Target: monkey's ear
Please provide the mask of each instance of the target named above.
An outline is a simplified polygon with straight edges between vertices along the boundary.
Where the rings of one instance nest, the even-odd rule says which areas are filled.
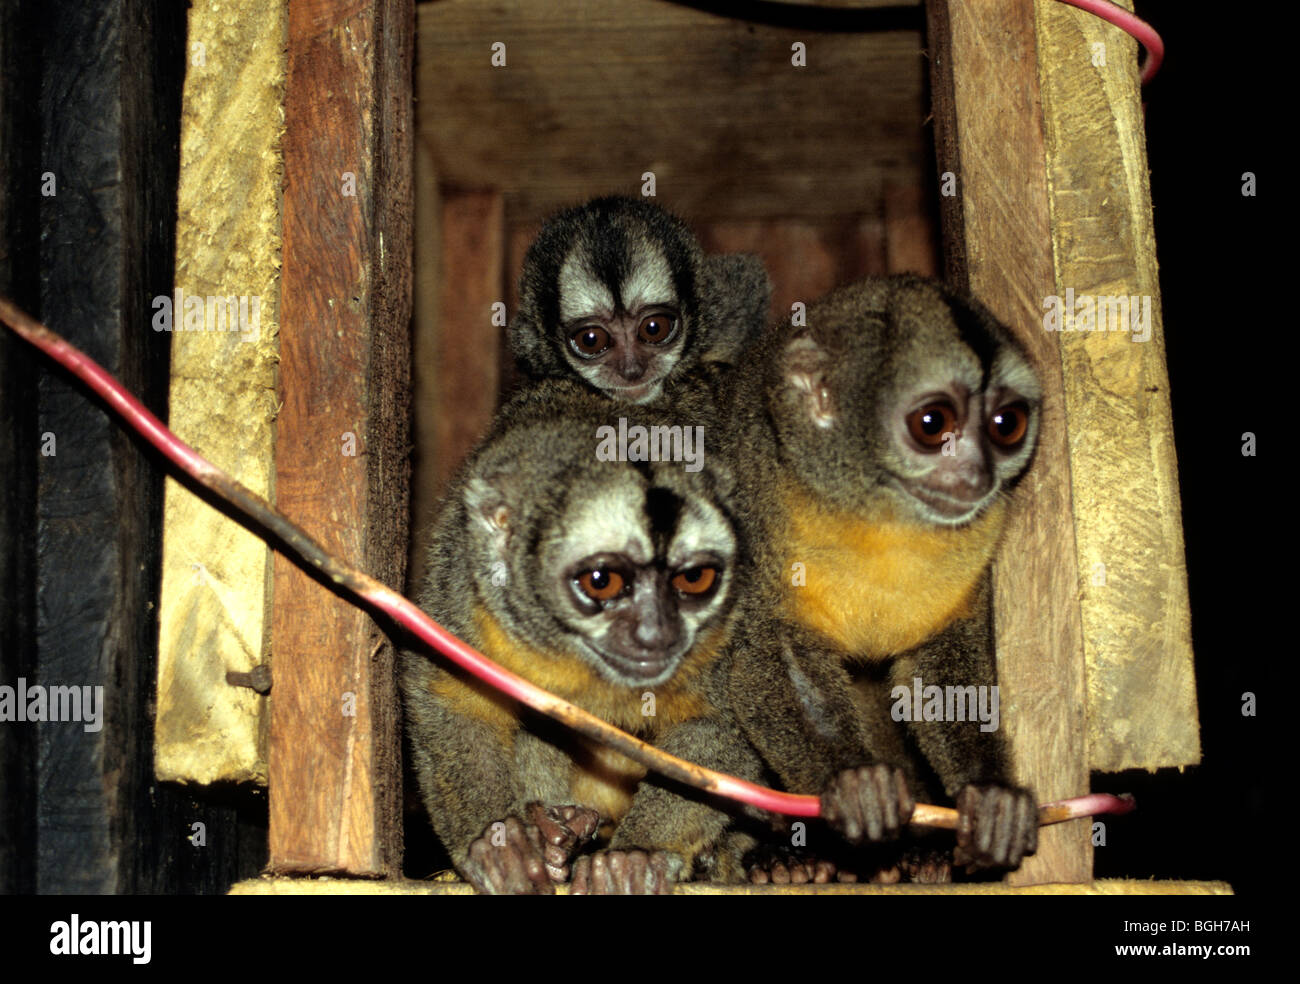
[[[771,283],[761,258],[750,254],[721,254],[707,256],[704,261],[700,302],[701,321],[712,326],[712,337],[702,358],[733,363],[752,341],[759,336],[768,318],[771,295]]]
[[[806,333],[801,333],[785,344],[781,357],[782,385],[787,399],[792,399],[811,423],[822,429],[833,427],[838,417],[827,379],[831,359],[825,349]]]
[[[511,477],[502,473],[487,478],[476,476],[467,481],[464,493],[464,500],[469,521],[477,534],[486,538],[494,555],[503,556],[511,531],[512,512],[508,492]]]

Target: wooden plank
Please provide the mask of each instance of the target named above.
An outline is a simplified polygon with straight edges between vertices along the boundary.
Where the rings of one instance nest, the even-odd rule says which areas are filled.
[[[234,0],[217,8],[203,3],[191,9],[188,36],[201,48],[192,50],[182,109],[181,174],[177,195],[177,246],[173,319],[172,362],[170,427],[254,492],[270,498],[274,466],[273,421],[280,405],[274,387],[278,357],[281,151],[286,6],[254,0]],[[227,671],[246,672],[268,660],[272,562],[267,544],[172,479],[166,482],[154,768],[160,780],[209,784],[217,781],[266,783],[267,697],[226,682]],[[223,308],[221,331],[207,299],[244,298],[245,325],[232,324]],[[185,298],[196,298],[203,309],[198,325],[188,323]]]
[[[281,387],[284,405],[277,422],[276,492],[278,505],[325,544],[393,587],[403,585],[406,538],[412,194],[410,96],[413,14],[411,0],[370,0],[346,8],[297,2],[289,7],[286,107]],[[275,563],[270,780],[270,870],[285,872],[344,872],[356,875],[383,875],[400,869],[401,844],[398,716],[391,647],[371,621],[277,556]],[[355,196],[346,195],[348,174],[355,178]]]
[[[442,276],[441,194],[433,160],[424,141],[416,140],[413,145],[415,194],[414,285],[412,320],[412,365],[411,374],[413,461],[411,481],[411,522],[413,534],[408,545],[408,585],[422,584],[427,541],[422,532],[431,527],[436,515],[440,490],[432,457],[439,414],[436,360]]]
[[[14,804],[16,832],[31,859],[17,874],[18,890],[48,893],[125,893],[219,891],[258,866],[246,864],[237,808],[156,783],[152,771],[152,716],[157,650],[156,612],[162,500],[162,472],[100,404],[42,360],[19,360],[32,374],[34,429],[24,420],[16,434],[26,441],[14,487],[35,492],[17,511],[31,521],[22,534],[34,541],[26,580],[35,586],[33,609],[19,616],[36,622],[21,654],[27,685],[79,687],[81,720],[3,725],[30,734],[29,794]],[[0,244],[0,254],[16,248],[31,258],[11,268],[24,280],[7,285],[36,314],[106,367],[155,412],[165,416],[169,336],[150,331],[154,297],[170,292],[174,249],[173,216],[185,34],[182,9],[161,0],[118,0],[90,7],[69,1],[10,5],[30,57],[23,111],[35,166],[17,171],[26,203],[40,187],[37,234]],[[6,232],[32,233],[30,204],[5,217]],[[203,823],[208,841],[200,848],[184,841],[194,822]],[[25,793],[0,775],[0,801]],[[3,173],[25,162],[6,145]]]
[[[497,192],[449,192],[444,195],[441,224],[443,284],[437,330],[434,376],[437,382],[433,467],[438,493],[488,426],[498,401],[501,349],[505,341],[505,328],[492,325],[492,305],[505,302],[505,233],[503,197]]]
[[[914,273],[926,276],[936,276],[939,250],[934,219],[927,208],[928,200],[924,189],[918,184],[890,184],[885,188],[884,207],[884,224],[888,272],[892,274],[901,273]]]
[[[1224,882],[1206,881],[1115,880],[1078,883],[1062,883],[1016,886],[996,882],[934,885],[879,885],[848,883],[789,885],[715,885],[707,883],[684,883],[673,887],[674,895],[841,895],[845,896],[992,895],[1110,895],[1191,895],[1200,896],[1233,894],[1231,886]],[[401,880],[378,881],[272,878],[264,877],[243,882],[233,887],[231,895],[473,895],[473,889],[468,883]],[[557,894],[568,894],[568,886],[557,886]]]
[[[788,321],[795,301],[808,304],[836,286],[859,278],[869,273],[883,273],[884,243],[881,224],[874,215],[862,217],[848,216],[837,222],[822,221],[814,222],[793,218],[758,220],[734,219],[696,225],[702,245],[709,252],[742,252],[756,254],[762,259],[773,285],[772,318]]]
[[[661,0],[623,0],[596,5],[580,0],[421,4],[419,126],[443,182],[457,187],[501,189],[511,222],[539,221],[556,208],[604,191],[638,192],[643,171],[655,172],[660,197],[694,220],[773,217],[832,218],[875,211],[887,182],[911,183],[924,167],[922,20],[918,9],[828,11],[768,4],[747,5],[747,20]],[[807,67],[792,66],[792,44],[806,45]],[[492,44],[505,43],[506,66],[492,66]]]
[[[414,528],[418,531],[430,529],[447,482],[487,426],[503,392],[513,378],[504,326],[492,325],[492,304],[503,301],[511,313],[517,308],[516,287],[504,278],[507,246],[502,195],[492,192],[468,192],[439,189],[434,163],[425,144],[417,144],[418,226],[422,231],[416,250],[418,285],[414,355],[415,446],[417,450],[412,489]],[[422,582],[428,538],[419,531],[410,544],[410,584]],[[528,241],[511,245],[526,250]]]
[[[1086,793],[1090,781],[1085,757],[1085,678],[1070,492],[1070,464],[1058,336],[1042,332],[1042,299],[1053,292],[1052,244],[1032,0],[992,4],[971,0],[932,0],[929,7],[938,170],[956,173],[963,223],[944,225],[945,250],[965,256],[944,268],[960,279],[964,267],[970,287],[1024,341],[1044,384],[1043,419],[1035,464],[1017,492],[1008,532],[995,565],[995,611],[1002,707],[1020,776],[1045,801]],[[1009,878],[1016,884],[1090,880],[1091,847],[1086,826],[1070,823],[1041,831],[1039,853]]]
[[[1137,330],[1068,330],[1059,335],[1064,374],[1083,625],[1088,671],[1088,761],[1096,771],[1183,766],[1201,760],[1180,498],[1174,444],[1135,41],[1094,16],[1056,3],[1038,7],[1039,71],[1042,85],[1054,244],[1056,296],[1140,299],[1149,306],[1149,323]],[[1093,64],[1098,50],[1105,56],[1105,65]]]

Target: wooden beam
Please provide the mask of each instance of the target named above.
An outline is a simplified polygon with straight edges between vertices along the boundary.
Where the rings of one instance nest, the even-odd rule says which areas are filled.
[[[785,885],[720,885],[704,882],[673,885],[673,895],[914,896],[1001,896],[1100,895],[1114,896],[1187,895],[1196,896],[1233,895],[1232,887],[1224,882],[1212,881],[1140,880],[1107,879],[1083,883],[1065,883],[1013,886],[997,882],[981,882],[931,885],[907,884],[884,885],[852,883]],[[416,881],[412,880],[356,881],[274,878],[261,878],[243,882],[231,888],[231,895],[430,895],[469,896],[474,894],[473,886],[463,881]],[[556,886],[556,895],[569,895],[568,885]]]
[[[1038,68],[1042,86],[1055,267],[1054,296],[1123,298],[1148,316],[1145,327],[1066,331],[1059,335],[1069,436],[1083,628],[1088,670],[1088,761],[1094,771],[1190,765],[1201,759],[1182,524],[1137,63],[1137,41],[1093,15],[1055,3],[1037,6]]]
[[[1090,787],[1085,751],[1085,670],[1078,596],[1065,405],[1058,336],[1042,331],[1043,298],[1054,292],[1052,238],[1036,49],[1034,0],[1012,0],[995,4],[974,0],[932,0],[928,5],[938,171],[955,173],[961,210],[958,223],[951,208],[943,213],[946,269],[958,287],[969,288],[1018,334],[1030,353],[1044,384],[1043,418],[1035,463],[1018,490],[1009,530],[995,566],[995,614],[1003,712],[1020,774],[1042,802],[1082,794]],[[1088,881],[1091,874],[1091,846],[1086,825],[1068,824],[1041,831],[1039,852],[1010,878],[1015,884]]]
[[[0,640],[7,650],[12,629],[29,631],[19,653],[0,656],[0,678],[19,668],[28,686],[77,688],[81,719],[3,724],[0,744],[15,734],[31,754],[26,776],[0,769],[0,800],[7,829],[0,851],[0,890],[39,894],[219,892],[260,866],[245,854],[236,794],[219,803],[203,792],[156,783],[152,768],[162,484],[160,462],[129,437],[115,416],[46,361],[26,351],[3,369],[31,373],[23,388],[32,399],[17,422],[18,462],[0,461],[17,494],[35,494],[17,506],[31,550],[23,579],[36,590],[6,600],[36,602]],[[186,56],[184,10],[162,0],[114,0],[90,6],[69,0],[7,4],[0,32],[6,36],[4,102],[21,93],[24,153],[1,137],[0,183],[21,182],[21,199],[4,202],[6,236],[0,254],[22,253],[21,262],[3,265],[17,277],[5,285],[29,310],[113,373],[154,412],[165,418],[170,334],[152,330],[155,297],[171,294],[181,86]],[[16,846],[29,856],[16,870],[4,854]],[[201,845],[185,841],[200,822],[207,838]],[[20,23],[21,56],[8,48]]]
[[[278,354],[283,103],[285,6],[260,0],[231,0],[219,10],[201,3],[190,10],[191,64],[186,78],[181,128],[181,168],[177,199],[177,243],[173,327],[189,328],[186,297],[202,306],[201,330],[177,330],[161,337],[172,345],[169,426],[255,493],[272,498],[274,466],[273,429],[279,402],[275,390]],[[246,672],[269,660],[272,554],[265,542],[173,480],[166,481],[154,767],[160,780],[207,784],[221,781],[266,783],[266,696],[226,682],[227,671]],[[217,311],[205,298],[243,298],[248,323],[240,326],[223,307],[222,330],[215,330]],[[238,62],[247,72],[229,71]],[[249,76],[266,84],[248,85]]]
[[[347,6],[290,3],[288,27],[281,350],[282,411],[277,421],[276,493],[278,506],[324,543],[391,586],[402,587],[406,552],[412,188],[411,103],[413,12],[411,0],[367,0]],[[391,647],[378,627],[277,555],[275,565],[270,762],[270,870],[385,875],[400,870],[401,834],[398,711]]]

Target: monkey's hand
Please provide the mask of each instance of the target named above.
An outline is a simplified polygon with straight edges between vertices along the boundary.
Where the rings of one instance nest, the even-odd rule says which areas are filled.
[[[678,880],[685,866],[681,857],[674,853],[662,851],[648,852],[637,850],[608,850],[580,857],[574,864],[570,894],[576,895],[671,894],[671,885]]]
[[[488,825],[482,836],[470,843],[463,874],[478,892],[486,894],[553,894],[554,890],[548,872],[538,827],[523,822],[514,815]]]
[[[537,830],[548,876],[553,883],[566,883],[570,874],[569,862],[581,847],[589,841],[599,826],[599,816],[595,811],[575,805],[545,806],[539,802],[532,802],[525,809],[525,816],[529,824]]]
[[[1038,812],[1035,798],[1029,790],[1008,786],[971,784],[964,787],[956,798],[959,813],[954,864],[967,866],[968,872],[986,868],[1018,868],[1024,856],[1035,854],[1037,844]]]
[[[915,805],[905,776],[901,769],[881,763],[844,770],[833,778],[821,797],[821,816],[851,844],[896,839],[910,820]]]

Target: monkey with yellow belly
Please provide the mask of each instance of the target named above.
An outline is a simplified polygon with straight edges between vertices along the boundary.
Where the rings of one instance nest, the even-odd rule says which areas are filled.
[[[951,797],[960,812],[956,861],[975,867],[1015,867],[1036,848],[1037,812],[1032,793],[1016,784],[996,714],[980,716],[976,709],[996,708],[997,678],[990,615],[989,570],[1005,523],[1007,495],[1030,465],[1037,438],[1042,393],[1036,375],[1014,337],[981,305],[920,277],[869,279],[833,292],[808,308],[806,328],[772,327],[749,354],[748,373],[731,381],[731,455],[738,464],[737,514],[752,543],[756,571],[735,643],[731,702],[747,734],[789,790],[823,795],[823,817],[851,843],[889,841],[904,829],[917,797]]]
[[[728,710],[726,656],[742,559],[726,502],[732,493],[728,474],[703,460],[692,470],[679,461],[607,461],[597,455],[601,429],[628,413],[642,424],[672,426],[670,417],[620,408],[573,381],[538,382],[505,407],[448,492],[435,532],[421,606],[448,629],[515,673],[672,754],[751,780],[760,777],[761,764]],[[740,874],[739,857],[725,833],[732,817],[709,798],[689,796],[620,755],[586,741],[421,653],[403,653],[402,682],[413,767],[435,830],[460,873],[483,893],[547,893],[568,875],[571,858],[595,834],[598,848],[573,864],[573,891],[620,894],[667,891],[673,882],[693,877],[733,880]]]

